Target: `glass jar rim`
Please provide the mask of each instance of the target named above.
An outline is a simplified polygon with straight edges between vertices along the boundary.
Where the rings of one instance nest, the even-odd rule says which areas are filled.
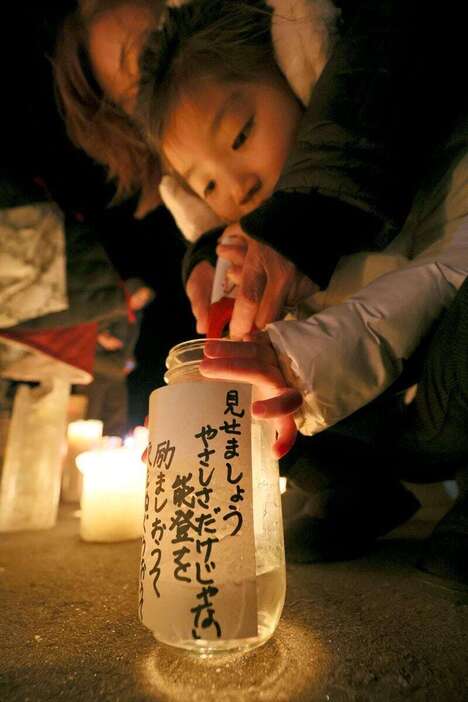
[[[206,343],[212,341],[217,342],[221,341],[224,343],[235,343],[235,340],[223,337],[224,338],[201,338],[184,341],[179,343],[171,348],[166,359],[166,368],[170,369],[194,361],[193,356],[198,356],[200,362],[203,358],[203,349]]]
[[[170,349],[166,359],[166,368],[170,370],[184,365],[188,363],[193,363],[200,362],[203,357],[203,349],[207,339],[201,338],[203,339],[195,339],[181,342],[174,346]]]
[[[176,345],[171,348],[166,359],[166,371],[164,375],[164,379],[167,385],[174,373],[183,368],[184,370],[195,369],[204,358],[204,347],[207,341],[220,341],[220,338],[199,338],[182,342]],[[234,341],[223,337],[222,342],[229,342]]]

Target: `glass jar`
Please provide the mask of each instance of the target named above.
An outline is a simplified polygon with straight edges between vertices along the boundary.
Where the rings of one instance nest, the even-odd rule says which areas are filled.
[[[272,457],[273,431],[270,422],[251,420],[252,385],[204,378],[198,371],[206,340],[194,340],[177,345],[169,352],[165,380],[169,387],[156,389],[150,397],[147,494],[145,502],[145,521],[140,574],[139,617],[159,641],[204,655],[250,650],[266,642],[274,634],[284,605],[286,582],[278,462]],[[179,533],[176,519],[188,516],[191,526]],[[185,488],[183,501],[179,489],[183,483]],[[212,547],[207,557],[206,542]]]

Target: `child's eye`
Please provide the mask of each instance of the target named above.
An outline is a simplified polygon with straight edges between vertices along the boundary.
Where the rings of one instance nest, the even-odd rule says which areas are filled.
[[[204,197],[206,198],[211,194],[214,192],[216,186],[215,181],[211,180],[210,180],[205,188],[204,193]]]
[[[254,122],[253,115],[247,122],[244,126],[241,131],[237,136],[232,145],[232,150],[237,150],[244,144],[248,137],[252,129]]]

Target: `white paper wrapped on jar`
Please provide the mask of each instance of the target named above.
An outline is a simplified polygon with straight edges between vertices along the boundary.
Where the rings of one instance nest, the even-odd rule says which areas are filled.
[[[263,644],[274,634],[284,605],[286,581],[278,463],[270,450],[275,437],[271,423],[255,420],[250,413],[253,391],[251,384],[209,379],[201,375],[199,365],[205,356],[205,339],[195,339],[172,348],[166,361],[165,386],[154,390],[149,403],[148,477],[145,522],[140,565],[139,618],[160,642],[206,657],[228,652],[245,652]]]
[[[143,530],[143,523],[146,477],[146,467],[137,452],[125,447],[87,451],[79,455],[76,460],[78,468],[83,475],[83,489],[81,501],[81,517],[80,536],[84,541],[105,542],[123,541],[140,538]]]

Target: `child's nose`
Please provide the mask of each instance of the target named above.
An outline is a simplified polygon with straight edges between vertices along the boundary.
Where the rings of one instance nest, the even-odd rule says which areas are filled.
[[[233,198],[237,206],[242,208],[249,205],[261,187],[261,183],[258,177],[254,174],[237,174],[233,180]]]

